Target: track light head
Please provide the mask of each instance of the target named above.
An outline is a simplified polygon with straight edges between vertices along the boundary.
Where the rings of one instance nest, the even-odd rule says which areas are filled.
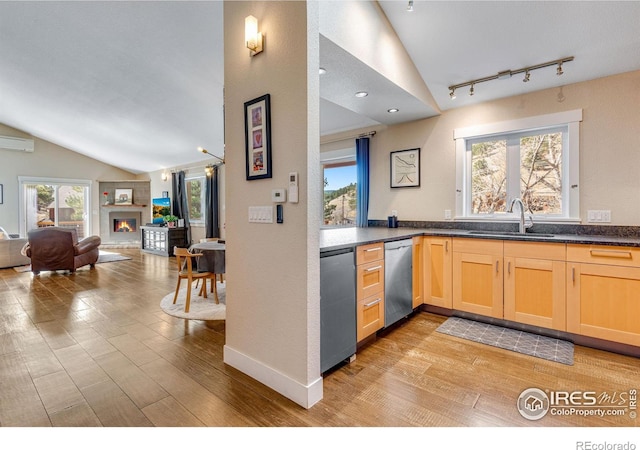
[[[474,95],[474,84],[471,84],[470,89],[469,95],[472,96]]]
[[[451,89],[449,94],[451,99],[452,100],[456,99],[455,89]]]
[[[409,0],[408,3],[406,11],[410,12],[414,11],[414,2],[413,0]]]
[[[530,74],[529,70],[527,70],[524,77],[523,82],[529,82],[530,80]]]
[[[563,75],[562,62],[560,62],[559,64],[558,62],[557,73],[558,76]]]

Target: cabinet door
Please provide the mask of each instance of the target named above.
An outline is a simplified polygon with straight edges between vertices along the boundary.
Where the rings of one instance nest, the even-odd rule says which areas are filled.
[[[365,338],[373,334],[384,326],[385,321],[384,294],[382,291],[377,294],[359,301],[357,305],[357,341],[359,342]]]
[[[412,281],[413,295],[413,303],[412,305],[414,309],[423,304],[424,302],[424,281],[423,258],[424,238],[420,236],[413,238],[412,265],[413,277]]]
[[[567,263],[567,331],[574,333],[636,346],[640,346],[640,271],[639,267],[624,267],[608,265]]]
[[[358,265],[357,268],[357,299],[362,300],[380,292],[384,292],[384,260],[380,260],[369,263]]]
[[[453,309],[464,311],[496,318],[503,318],[503,260],[502,241],[495,241],[473,242],[469,239],[454,239],[453,245],[454,249],[453,256]],[[456,251],[457,247],[462,251]]]
[[[566,330],[565,291],[565,262],[515,257],[511,256],[505,256],[504,261],[505,268],[504,281],[504,319],[562,331]]]
[[[452,305],[452,251],[451,238],[431,237],[425,237],[423,247],[424,259],[424,303],[451,309]]]

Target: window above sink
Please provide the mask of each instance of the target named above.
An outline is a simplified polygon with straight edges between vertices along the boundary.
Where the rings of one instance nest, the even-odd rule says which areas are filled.
[[[519,221],[519,215],[506,212],[510,201],[515,198],[521,198],[525,206],[525,213],[537,222],[579,221],[579,184],[578,179],[579,123],[582,119],[582,110],[565,112],[455,130],[454,135],[456,143],[456,219],[487,221]]]

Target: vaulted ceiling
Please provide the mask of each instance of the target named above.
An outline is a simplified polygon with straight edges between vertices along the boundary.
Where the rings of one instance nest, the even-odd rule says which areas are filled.
[[[137,174],[203,160],[194,148],[202,146],[221,157],[223,153],[223,30],[221,1],[178,2],[152,1],[148,2],[110,1],[39,2],[1,1],[0,6],[0,122]],[[436,115],[448,109],[640,69],[640,1],[425,1],[415,0],[412,12],[407,11],[408,1],[379,1],[379,10],[396,33],[430,94],[431,102],[411,92],[325,36],[321,36],[321,66],[327,66],[329,76],[321,79],[321,131],[323,135],[380,124],[384,125]],[[558,77],[554,67],[532,71],[530,81],[523,84],[521,75],[476,85],[474,95],[469,97],[467,88],[459,90],[456,100],[450,100],[448,86],[569,56],[576,58],[563,66],[564,74]],[[362,102],[352,96],[361,89],[370,93]],[[359,17],[338,17],[357,27]],[[363,35],[374,45],[380,45],[376,35]],[[386,113],[391,107],[401,110],[395,114]],[[384,56],[383,45],[375,50]]]

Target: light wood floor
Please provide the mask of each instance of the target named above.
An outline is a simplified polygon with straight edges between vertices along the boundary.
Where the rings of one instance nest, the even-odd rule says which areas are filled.
[[[95,270],[81,269],[74,275],[44,272],[38,277],[8,269],[0,270],[0,424],[4,427],[197,427],[247,426],[292,427],[396,426],[401,427],[532,426],[637,426],[639,422],[628,417],[545,417],[536,423],[520,417],[515,405],[520,392],[533,386],[545,390],[594,391],[612,394],[639,388],[639,359],[580,347],[575,348],[575,365],[567,366],[442,335],[434,331],[445,318],[421,312],[359,351],[355,362],[337,369],[324,378],[324,399],[308,411],[222,362],[224,322],[185,321],[165,315],[159,308],[160,299],[175,288],[175,259],[142,253],[137,250],[114,250],[132,257],[130,261],[99,264]]]

